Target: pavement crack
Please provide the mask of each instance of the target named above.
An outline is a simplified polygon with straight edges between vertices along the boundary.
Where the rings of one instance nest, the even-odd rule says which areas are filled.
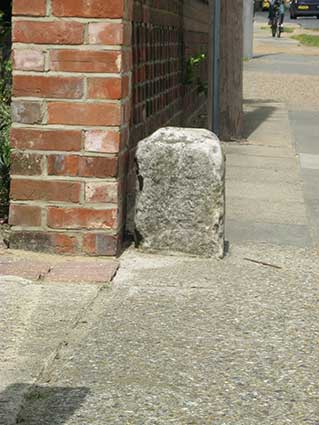
[[[244,258],[245,261],[247,261],[257,264],[270,267],[277,269],[282,269],[282,267],[274,264],[269,263],[262,261],[249,258]]]

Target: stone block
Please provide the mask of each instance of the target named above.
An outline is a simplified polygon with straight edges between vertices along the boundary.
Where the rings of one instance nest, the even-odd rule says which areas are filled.
[[[207,257],[223,257],[224,253],[225,178],[224,155],[218,138],[208,130],[167,127],[159,130],[149,137],[140,142],[136,153],[138,186],[135,219],[135,234],[140,247],[146,250],[180,252]]]

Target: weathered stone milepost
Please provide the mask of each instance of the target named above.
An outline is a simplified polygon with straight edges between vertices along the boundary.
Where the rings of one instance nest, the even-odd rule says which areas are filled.
[[[168,127],[159,130],[139,143],[136,158],[137,162],[138,186],[135,220],[136,236],[141,248],[146,250],[180,252],[207,257],[224,257],[225,178],[224,155],[218,138],[209,130]]]

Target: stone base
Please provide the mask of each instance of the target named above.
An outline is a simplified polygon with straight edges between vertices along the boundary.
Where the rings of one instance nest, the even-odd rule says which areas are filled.
[[[201,129],[191,129],[168,127],[159,130],[139,143],[137,154],[138,176],[138,189],[135,219],[136,235],[141,248],[154,251],[159,250],[182,252],[207,257],[224,257],[224,217],[225,213],[224,186],[224,157],[219,140],[214,134],[207,130]]]

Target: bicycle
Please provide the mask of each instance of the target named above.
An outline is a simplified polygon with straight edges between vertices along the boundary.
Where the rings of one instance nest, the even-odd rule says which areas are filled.
[[[282,27],[280,21],[281,21],[280,17],[280,13],[279,10],[276,10],[273,17],[271,25],[272,36],[280,38],[282,30]]]

